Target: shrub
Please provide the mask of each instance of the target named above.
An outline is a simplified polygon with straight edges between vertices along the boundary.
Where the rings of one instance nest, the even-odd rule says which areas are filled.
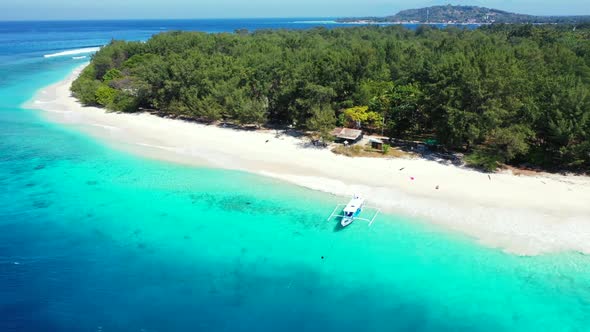
[[[117,69],[110,69],[110,70],[106,72],[107,73],[103,76],[103,80],[106,84],[107,83],[113,80],[122,78],[125,76]]]
[[[111,105],[111,109],[118,112],[125,112],[130,113],[138,111],[138,102],[136,98],[132,96],[122,93],[118,93],[115,97]]]
[[[114,101],[118,93],[117,90],[114,89],[104,84],[100,84],[100,85],[96,90],[95,95],[95,99],[98,104],[105,107],[110,107]]]
[[[84,78],[80,78],[73,82],[71,89],[73,94],[82,104],[87,105],[97,105],[96,94],[97,89],[100,87],[101,83],[93,79]]]
[[[490,172],[495,171],[499,167],[502,157],[499,155],[488,150],[477,149],[468,155],[464,159],[468,166],[475,168],[481,169],[485,171]]]

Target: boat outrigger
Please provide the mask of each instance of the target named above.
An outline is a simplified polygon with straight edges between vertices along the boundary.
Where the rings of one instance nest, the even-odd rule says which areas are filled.
[[[355,220],[363,220],[369,222],[369,226],[371,225],[380,211],[379,209],[372,207],[365,206],[365,199],[355,194],[348,204],[338,204],[332,212],[330,216],[328,217],[328,221],[335,217],[341,217],[340,223],[343,228],[349,225]],[[376,211],[370,219],[366,218],[361,218],[360,216],[364,208]],[[342,214],[336,214],[337,212],[343,205]]]

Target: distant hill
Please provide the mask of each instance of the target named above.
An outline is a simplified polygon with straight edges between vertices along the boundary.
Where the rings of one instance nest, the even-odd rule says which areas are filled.
[[[512,13],[500,10],[474,6],[459,6],[448,5],[444,6],[435,6],[424,8],[404,10],[392,16],[380,17],[348,18],[337,20],[341,22],[356,22],[360,21],[375,22],[401,22],[424,23],[445,23],[458,24],[477,23],[481,24],[498,23],[571,23],[590,22],[590,16],[537,16]]]

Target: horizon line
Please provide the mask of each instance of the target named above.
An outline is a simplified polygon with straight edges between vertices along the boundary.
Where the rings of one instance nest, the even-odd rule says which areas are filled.
[[[330,16],[262,16],[240,17],[231,16],[225,17],[179,17],[171,18],[155,17],[133,18],[61,18],[39,19],[29,19],[25,18],[21,19],[0,19],[0,22],[63,22],[68,21],[73,22],[96,21],[155,21],[162,20],[171,21],[194,20],[249,20],[288,19],[306,19],[311,20],[316,19],[355,19],[386,18],[397,14],[390,14],[363,15],[359,16],[352,15]],[[496,8],[487,8],[490,9],[504,11],[511,14],[524,15],[535,17],[590,17],[590,13],[584,14],[539,15],[514,12]],[[475,8],[479,6],[471,6]]]
[[[245,20],[249,19],[254,20],[258,19],[262,20],[275,19],[299,19],[297,20],[306,19],[308,20],[313,19],[335,19],[348,18],[345,16],[302,16],[300,17],[222,17],[200,18],[94,18],[80,19],[76,18],[50,19],[0,19],[0,22],[60,22],[66,21],[73,22],[96,21],[153,21],[162,20],[171,21],[194,20]],[[380,17],[378,16],[370,16],[373,17]]]
[[[0,23],[50,22],[93,22],[122,21],[184,21],[207,20],[265,20],[274,19],[313,20],[322,19],[326,20],[330,19],[334,20],[339,19],[359,19],[384,18],[393,15],[380,16],[376,15],[372,16],[319,16],[315,17],[311,16],[291,17],[222,17],[200,18],[89,18],[81,19],[75,18],[39,19],[0,19]],[[520,14],[535,17],[590,17],[590,14],[564,15],[542,15]]]

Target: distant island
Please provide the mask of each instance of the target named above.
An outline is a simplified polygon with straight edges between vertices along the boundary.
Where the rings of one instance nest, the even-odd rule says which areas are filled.
[[[460,6],[447,5],[443,6],[433,6],[424,8],[404,10],[392,16],[380,17],[366,17],[346,18],[338,19],[337,22],[348,23],[420,23],[471,24],[515,23],[546,24],[554,24],[558,23],[571,24],[590,22],[590,15],[582,16],[540,16],[512,13],[500,10],[474,6]]]

